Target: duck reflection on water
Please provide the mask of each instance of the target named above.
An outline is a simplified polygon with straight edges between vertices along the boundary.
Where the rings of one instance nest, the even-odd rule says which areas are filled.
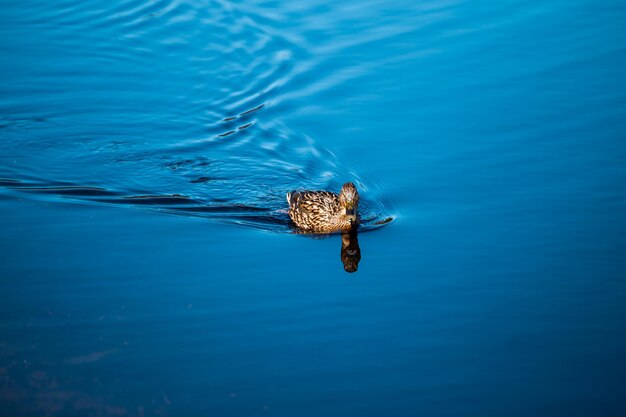
[[[341,244],[340,257],[344,270],[349,273],[357,272],[359,263],[361,259],[361,252],[358,240],[358,235],[356,229],[349,232],[345,232],[341,234]],[[334,235],[328,235],[315,234],[299,229],[293,228],[293,232],[297,234],[301,234],[314,239],[321,239],[334,238]]]
[[[356,230],[351,230],[353,231],[343,233],[341,237],[341,248],[340,257],[345,271],[350,273],[358,271],[358,265],[361,259],[361,252],[358,240],[358,236]]]

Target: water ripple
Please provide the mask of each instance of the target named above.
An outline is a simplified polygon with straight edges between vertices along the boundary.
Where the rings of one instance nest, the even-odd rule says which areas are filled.
[[[368,181],[341,163],[332,151],[294,125],[285,122],[293,108],[285,102],[341,83],[354,72],[346,68],[343,76],[334,70],[318,78],[320,60],[312,56],[307,42],[292,31],[283,31],[266,12],[222,1],[203,4],[163,0],[150,2],[132,1],[93,4],[67,1],[42,13],[43,3],[36,6],[39,12],[16,15],[12,21],[20,30],[47,31],[43,44],[26,45],[26,53],[15,58],[13,69],[23,72],[21,89],[32,91],[29,95],[17,94],[17,86],[2,87],[9,98],[1,107],[0,152],[3,156],[0,174],[8,178],[0,184],[8,190],[52,199],[69,198],[96,204],[117,204],[161,210],[182,215],[224,219],[245,225],[279,231],[289,230],[284,194],[295,188],[338,190],[343,181],[354,181],[364,192],[363,215],[366,229],[386,221],[385,205],[374,190],[368,191]],[[50,56],[49,50],[58,51],[58,56]],[[27,140],[20,133],[28,128]]]

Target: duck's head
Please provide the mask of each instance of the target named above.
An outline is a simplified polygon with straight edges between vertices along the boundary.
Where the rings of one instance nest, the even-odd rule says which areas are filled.
[[[340,203],[346,217],[350,222],[355,222],[357,219],[357,214],[359,198],[359,195],[355,186],[352,182],[348,182],[343,185],[340,193],[339,198]]]

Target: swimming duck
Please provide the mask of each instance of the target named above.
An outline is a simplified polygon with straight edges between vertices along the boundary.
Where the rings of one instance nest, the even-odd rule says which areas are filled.
[[[359,197],[356,187],[353,183],[349,182],[344,184],[339,194],[323,191],[292,191],[286,195],[289,206],[289,216],[297,226],[308,232],[327,233],[352,230],[356,228],[360,220],[357,212]]]

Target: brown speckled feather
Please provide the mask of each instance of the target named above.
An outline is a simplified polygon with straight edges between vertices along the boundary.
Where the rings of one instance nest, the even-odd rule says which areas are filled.
[[[323,191],[294,191],[287,194],[287,200],[290,206],[289,211],[289,215],[296,225],[302,229],[313,232],[317,232],[328,233],[336,231],[344,231],[351,230],[355,225],[345,218],[343,209],[340,203],[339,194]]]

